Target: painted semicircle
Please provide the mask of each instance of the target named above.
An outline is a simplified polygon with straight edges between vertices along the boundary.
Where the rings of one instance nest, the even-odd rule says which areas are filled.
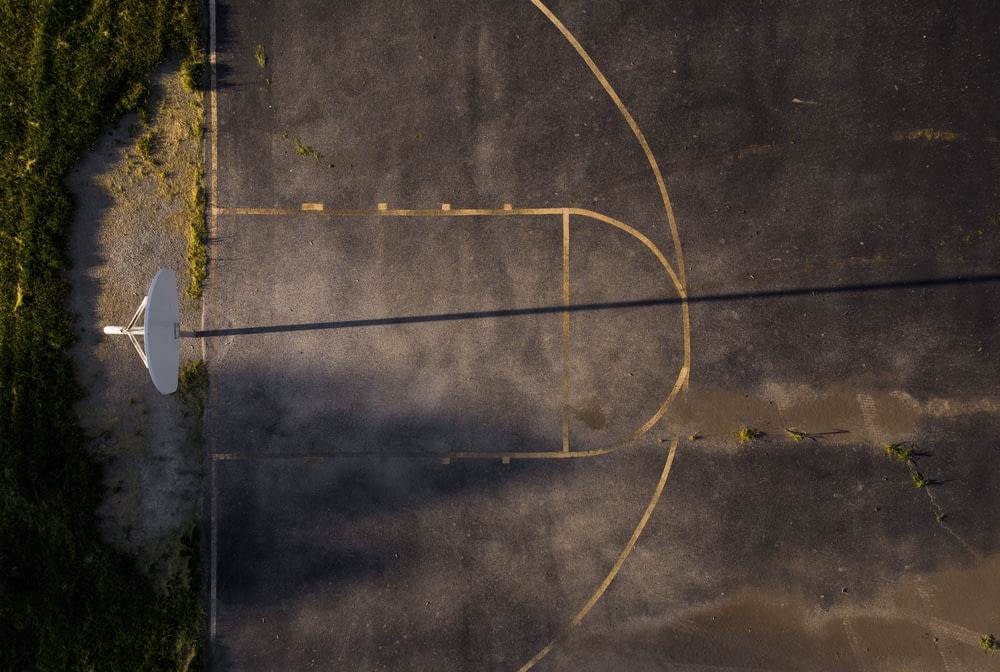
[[[667,258],[649,238],[629,225],[592,211],[574,211],[570,235],[570,306],[598,306],[597,310],[571,310],[569,330],[569,384],[568,405],[570,450],[576,457],[610,452],[645,434],[661,419],[687,383],[690,367],[690,345],[685,287]],[[578,250],[591,250],[590,255],[572,253]]]

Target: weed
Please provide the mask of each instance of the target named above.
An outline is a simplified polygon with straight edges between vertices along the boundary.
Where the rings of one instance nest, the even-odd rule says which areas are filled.
[[[758,429],[747,426],[740,429],[736,434],[737,437],[741,443],[746,443],[755,441],[764,434]]]
[[[935,517],[936,522],[941,523],[945,522],[947,518],[947,514],[943,513],[938,513]]]
[[[298,137],[294,137],[293,139],[296,146],[296,153],[301,156],[308,156],[317,160],[321,160],[322,155],[312,147],[302,142]]]
[[[952,131],[941,131],[929,128],[915,130],[908,134],[908,139],[913,140],[940,141],[953,141],[962,139],[962,136]]]
[[[792,429],[785,428],[785,432],[796,442],[801,442],[803,439],[812,438],[810,434]]]
[[[267,68],[266,67],[268,59],[263,45],[257,43],[255,51],[255,58],[257,63],[261,69]]]
[[[991,634],[986,634],[979,638],[979,643],[983,650],[988,652],[1000,649],[1000,642]]]
[[[204,132],[204,127],[200,121],[194,121],[191,125],[189,131],[191,136],[193,140],[196,144],[200,144],[202,140]]]
[[[151,165],[156,165],[156,161],[154,155],[159,146],[159,135],[154,131],[149,131],[140,137],[136,142],[136,151],[140,158]]]
[[[907,447],[903,444],[899,444],[885,443],[883,447],[886,455],[895,458],[900,461],[911,465],[914,461],[914,452],[912,448]]]
[[[915,487],[920,488],[924,487],[930,484],[932,482],[926,478],[918,471],[911,472],[911,477]]]

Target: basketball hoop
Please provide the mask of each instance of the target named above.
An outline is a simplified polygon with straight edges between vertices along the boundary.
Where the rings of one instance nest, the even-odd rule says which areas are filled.
[[[158,391],[165,395],[175,392],[177,388],[180,356],[179,306],[177,297],[175,273],[169,269],[160,269],[153,278],[147,294],[126,326],[105,326],[103,332],[109,335],[124,335],[129,338],[149,372],[154,385]],[[141,316],[143,325],[138,325]]]

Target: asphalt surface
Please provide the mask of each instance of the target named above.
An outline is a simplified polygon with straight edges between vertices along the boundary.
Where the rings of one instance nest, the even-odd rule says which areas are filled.
[[[770,3],[766,7],[702,3],[330,3],[214,2],[216,63],[212,100],[212,267],[202,326],[212,390],[207,422],[211,465],[210,630],[213,670],[990,669],[978,638],[997,631],[999,487],[995,436],[1000,404],[1000,175],[997,138],[1000,24],[988,3]],[[913,465],[885,456],[884,443],[903,443],[916,453]],[[747,425],[764,432],[744,445],[733,435]]]

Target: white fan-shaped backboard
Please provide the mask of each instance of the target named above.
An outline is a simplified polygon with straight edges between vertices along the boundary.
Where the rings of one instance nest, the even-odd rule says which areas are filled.
[[[130,339],[148,370],[156,389],[163,394],[170,394],[176,391],[178,384],[180,344],[179,313],[175,273],[169,269],[160,269],[154,277],[147,294],[130,322],[124,327],[106,326],[103,333],[125,335]],[[137,327],[139,315],[143,316],[143,327]],[[142,345],[138,341],[138,337],[142,337]]]
[[[162,394],[169,394],[176,391],[178,383],[179,359],[180,352],[179,311],[175,273],[169,269],[160,269],[153,278],[148,292],[143,331],[145,353],[148,367],[153,383]]]

